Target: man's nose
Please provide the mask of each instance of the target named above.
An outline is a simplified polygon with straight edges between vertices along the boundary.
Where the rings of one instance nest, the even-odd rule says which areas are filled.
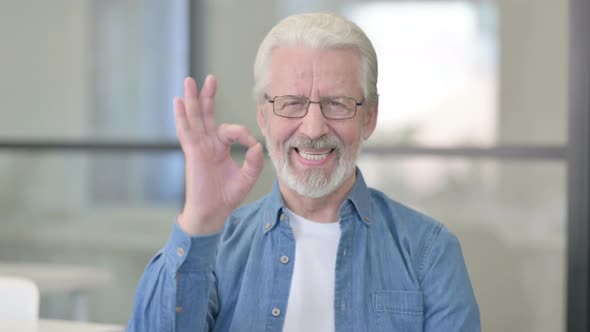
[[[325,118],[318,103],[310,103],[308,111],[306,116],[302,118],[302,122],[300,126],[300,132],[304,134],[308,137],[314,139],[318,138],[328,133],[329,130],[328,125],[328,119]]]

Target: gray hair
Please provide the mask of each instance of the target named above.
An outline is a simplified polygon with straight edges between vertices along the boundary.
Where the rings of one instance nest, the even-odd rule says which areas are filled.
[[[361,66],[359,76],[366,104],[371,104],[377,101],[378,96],[376,84],[377,84],[378,68],[376,53],[371,42],[363,31],[353,22],[341,16],[327,13],[309,13],[289,16],[285,18],[270,30],[260,45],[254,63],[254,96],[257,102],[261,102],[270,80],[269,65],[270,55],[273,49],[283,46],[300,46],[318,49],[350,48],[356,51],[360,56]]]

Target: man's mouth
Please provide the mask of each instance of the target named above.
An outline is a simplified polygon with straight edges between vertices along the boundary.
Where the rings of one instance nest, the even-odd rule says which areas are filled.
[[[331,149],[323,152],[317,152],[303,151],[297,148],[294,148],[298,155],[302,157],[304,159],[312,161],[316,161],[321,160],[328,157],[330,153],[332,153],[335,149]]]

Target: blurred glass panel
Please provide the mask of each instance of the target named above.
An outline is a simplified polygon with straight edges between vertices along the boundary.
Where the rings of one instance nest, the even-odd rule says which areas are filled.
[[[373,43],[379,59],[379,75],[380,109],[378,126],[373,142],[392,142],[433,146],[468,145],[489,145],[496,141],[497,88],[498,84],[497,69],[498,64],[497,15],[496,8],[485,2],[406,2],[393,2],[360,3],[349,7],[345,12],[363,28]]]
[[[97,268],[112,276],[109,283],[100,282],[82,294],[88,297],[88,317],[91,321],[125,323],[130,316],[135,289],[138,279],[151,257],[166,241],[176,216],[183,204],[183,160],[180,152],[143,154],[135,153],[23,153],[5,153],[0,153],[0,265],[4,262],[52,263]],[[71,319],[72,296],[65,291],[52,291],[42,295],[41,317]],[[67,289],[67,285],[55,287]]]
[[[258,44],[269,28],[285,15],[319,10],[336,12],[352,18],[366,31],[375,44],[379,59],[380,117],[377,131],[370,144],[408,144],[422,146],[450,146],[454,145],[483,146],[498,144],[566,144],[567,76],[567,43],[568,1],[539,0],[507,1],[350,1],[340,2],[331,0],[309,1],[292,0],[276,1],[258,1],[245,3],[209,2],[208,30],[206,41],[206,71],[216,73],[219,79],[218,100],[218,120],[243,123],[254,131],[258,130],[253,114],[255,107],[250,95],[252,86],[252,65]],[[227,21],[250,28],[236,30]],[[266,8],[261,11],[252,8]]]
[[[151,257],[166,241],[175,218],[182,205],[182,156],[180,152],[143,154],[77,153],[0,153],[0,261],[55,263],[97,267],[112,272],[112,282],[89,291],[89,319],[94,321],[124,323],[130,315],[135,288],[139,277]],[[460,238],[473,283],[481,308],[484,331],[562,331],[564,320],[565,278],[565,165],[560,162],[493,161],[484,159],[382,157],[364,154],[359,164],[369,185],[385,192],[394,199],[423,211],[444,223]],[[68,318],[68,298],[54,294],[42,299],[42,317]],[[263,175],[247,201],[253,201],[268,191],[274,180],[274,169],[267,159]],[[241,154],[236,152],[236,160],[241,161]]]
[[[174,222],[184,203],[184,160],[181,152],[154,152],[148,153],[126,152],[109,153],[105,152],[0,152],[0,263],[15,262],[69,264],[79,267],[98,268],[112,276],[110,283],[99,283],[83,294],[88,296],[89,321],[124,324],[130,316],[136,285],[150,258],[165,244]],[[72,297],[62,291],[42,295],[41,316],[47,318],[71,319]],[[268,191],[274,180],[273,169],[268,160],[263,175],[246,201],[253,201]],[[238,151],[235,155],[236,162],[242,162],[244,154]]]
[[[182,78],[188,74],[188,1],[163,2],[156,0],[81,0],[57,0],[49,2],[30,0],[0,2],[0,37],[2,41],[3,55],[0,67],[0,139],[74,139],[97,138],[120,139],[151,139],[174,138],[174,125],[171,98],[182,93]]]
[[[376,157],[367,155],[361,157],[360,167],[369,184],[383,191],[393,198],[420,210],[446,224],[460,239],[480,308],[484,331],[524,331],[547,332],[564,331],[565,325],[566,219],[566,168],[563,162],[525,162],[482,160],[455,158],[432,158]]]
[[[394,1],[378,2],[352,1],[258,1],[250,2],[209,2],[194,20],[204,20],[202,31],[192,32],[202,37],[196,55],[205,68],[196,68],[194,72],[217,74],[219,79],[218,120],[243,123],[256,132],[255,109],[251,96],[252,78],[251,68],[258,43],[271,26],[285,15],[316,10],[333,11],[350,17],[366,30],[377,49],[380,67],[381,120],[373,143],[398,143],[435,146],[464,145],[487,145],[501,143],[565,144],[567,96],[567,2],[546,0],[504,1]],[[182,93],[182,79],[188,72],[188,1],[173,2],[129,0],[57,0],[50,2],[24,0],[0,2],[0,33],[4,51],[0,69],[0,138],[67,138],[164,139],[174,137],[171,98]],[[249,29],[234,29],[235,24]]]
[[[566,144],[567,53],[567,2],[547,0],[503,1],[394,1],[388,2],[287,0],[243,2],[208,1],[202,16],[208,17],[202,54],[208,67],[196,70],[219,75],[217,114],[219,121],[244,123],[256,132],[255,109],[250,96],[252,63],[258,42],[273,24],[284,15],[313,10],[336,11],[355,19],[374,41],[379,56],[381,101],[379,129],[368,144],[461,145],[487,145],[499,143]],[[171,3],[154,0],[56,0],[49,2],[24,0],[0,2],[0,38],[3,42],[0,83],[0,139],[90,138],[121,139],[174,139],[171,96],[181,94],[182,77],[188,72],[187,0]],[[565,304],[565,165],[558,162],[517,162],[452,158],[419,158],[363,156],[360,165],[370,185],[376,186],[396,199],[416,207],[444,222],[460,237],[478,297],[485,331],[563,331]],[[90,293],[90,320],[124,323],[129,316],[136,282],[152,254],[164,243],[182,203],[182,157],[180,152],[157,154],[1,153],[0,158],[0,259],[82,264],[109,268],[113,273],[115,283]],[[269,189],[275,176],[268,160],[262,178],[247,200],[254,200]],[[58,318],[67,317],[57,304],[66,300],[52,297],[43,301],[42,316]]]

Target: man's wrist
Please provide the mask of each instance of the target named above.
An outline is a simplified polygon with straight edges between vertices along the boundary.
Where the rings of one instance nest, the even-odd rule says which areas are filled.
[[[189,236],[198,236],[209,235],[217,233],[221,231],[223,227],[224,220],[212,220],[204,221],[198,219],[203,219],[188,213],[183,212],[178,215],[177,220],[178,225],[183,232]]]

